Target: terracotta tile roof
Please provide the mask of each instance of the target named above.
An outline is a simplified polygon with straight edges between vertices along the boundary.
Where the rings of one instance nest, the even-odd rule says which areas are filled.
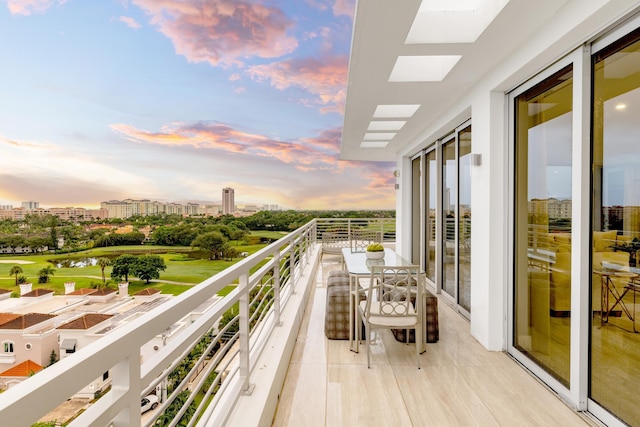
[[[134,294],[134,296],[149,296],[154,295],[161,292],[159,289],[151,288],[145,288]]]
[[[102,322],[111,318],[113,315],[94,313],[90,313],[82,316],[59,326],[57,329],[83,329],[85,330],[97,325]]]
[[[0,313],[0,324],[3,324],[7,322],[15,319],[22,316],[20,314],[10,313]]]
[[[45,295],[50,293],[54,293],[54,291],[40,288],[31,291],[20,296],[23,297],[37,297]]]
[[[98,290],[91,288],[82,288],[77,290],[76,290],[66,295],[78,296],[81,296],[94,293]]]
[[[18,317],[0,325],[0,329],[11,329],[22,330],[37,324],[55,317],[55,315],[36,313],[30,313]]]
[[[27,360],[19,364],[0,373],[0,377],[28,377],[34,373],[40,372],[43,368],[42,366],[30,360]]]
[[[118,291],[114,290],[116,289],[107,288],[103,288],[103,289],[96,290],[96,292],[92,293],[91,296],[103,296],[111,294]]]

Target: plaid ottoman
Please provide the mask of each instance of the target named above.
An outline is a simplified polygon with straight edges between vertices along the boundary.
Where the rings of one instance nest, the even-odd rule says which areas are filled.
[[[426,328],[426,341],[429,343],[436,343],[439,339],[439,331],[438,318],[437,297],[427,290],[425,290],[426,308],[425,312]],[[392,329],[392,332],[397,341],[406,342],[406,329]],[[409,329],[409,342],[415,342],[415,329]]]
[[[349,311],[349,292],[350,288],[347,281],[347,285],[335,284],[327,288],[325,323],[325,334],[328,339],[345,340],[349,340],[349,330],[350,316],[353,317],[354,313]],[[363,300],[365,295],[360,295],[359,300]]]
[[[334,286],[341,285],[348,286],[350,278],[348,272],[344,270],[333,270],[329,272],[327,279],[327,289]]]

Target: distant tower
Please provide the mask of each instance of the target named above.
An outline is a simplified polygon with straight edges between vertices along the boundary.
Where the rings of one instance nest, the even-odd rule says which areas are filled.
[[[231,214],[235,213],[234,189],[226,187],[228,188],[223,188],[222,193],[222,215]]]
[[[39,208],[39,202],[35,201],[29,201],[25,202],[22,202],[22,207],[26,210],[34,210]]]

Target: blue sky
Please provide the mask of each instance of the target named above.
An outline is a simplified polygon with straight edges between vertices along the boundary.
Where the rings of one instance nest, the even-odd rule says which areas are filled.
[[[394,164],[338,161],[354,0],[247,1],[243,0],[0,0],[0,172],[0,204],[18,205],[27,200],[39,201],[42,206],[96,206],[103,200],[137,198],[181,202],[219,201],[222,187],[233,187],[238,203],[269,203],[295,209],[394,209]]]

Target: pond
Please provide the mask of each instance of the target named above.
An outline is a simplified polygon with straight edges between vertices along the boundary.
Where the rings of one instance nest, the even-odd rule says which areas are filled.
[[[98,258],[92,257],[83,257],[85,258],[63,259],[59,259],[47,260],[51,263],[57,268],[79,268],[97,265]]]

